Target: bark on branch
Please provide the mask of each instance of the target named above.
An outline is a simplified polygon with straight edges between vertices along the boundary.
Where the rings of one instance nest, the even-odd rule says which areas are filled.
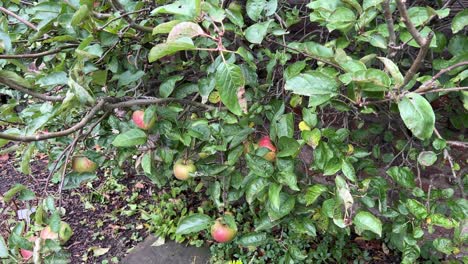
[[[0,59],[14,59],[33,58],[37,58],[53,54],[55,54],[65,49],[73,48],[78,46],[78,44],[68,44],[54,49],[42,52],[37,53],[25,54],[2,55],[0,55]]]
[[[422,93],[428,91],[433,88],[434,88],[433,83],[444,74],[456,68],[468,65],[468,61],[463,61],[458,63],[457,63],[446,68],[441,70],[429,80],[424,83],[417,89],[414,91],[417,92]]]
[[[36,98],[46,101],[57,102],[61,102],[63,99],[63,97],[57,96],[51,96],[35,92],[29,89],[11,81],[0,76],[0,84],[3,84],[15,90],[17,90],[24,93]]]

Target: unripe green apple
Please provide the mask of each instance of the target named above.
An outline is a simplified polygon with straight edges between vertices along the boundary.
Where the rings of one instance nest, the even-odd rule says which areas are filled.
[[[176,178],[180,180],[184,181],[190,178],[190,173],[192,173],[196,171],[196,167],[191,160],[184,160],[180,159],[175,162],[173,169],[173,173]]]
[[[140,110],[138,110],[132,113],[132,119],[136,126],[144,130],[147,130],[153,127],[156,121],[156,116],[155,116],[147,123],[144,122],[144,111]]]
[[[97,164],[86,157],[84,156],[74,156],[72,160],[72,167],[73,171],[80,173],[89,172],[95,172],[97,168]]]
[[[224,223],[222,218],[218,218],[212,226],[211,229],[211,234],[214,240],[220,243],[226,243],[232,241],[235,237],[237,233],[237,230]]]

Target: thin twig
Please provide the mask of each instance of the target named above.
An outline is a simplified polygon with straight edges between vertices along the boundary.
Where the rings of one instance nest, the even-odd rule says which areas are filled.
[[[454,168],[454,162],[452,157],[449,153],[447,149],[444,149],[444,159],[447,159],[449,162],[451,169],[453,178],[456,179],[457,179],[457,175]],[[436,128],[434,128],[434,132],[439,139],[443,139],[441,135]]]
[[[0,59],[14,59],[33,58],[37,58],[53,54],[55,54],[65,49],[73,48],[78,46],[78,44],[68,44],[54,49],[42,52],[37,53],[23,54],[17,54],[7,55],[9,54],[0,55]]]
[[[64,167],[61,175],[61,179],[58,191],[59,193],[59,202],[58,207],[61,208],[62,202],[62,190],[63,188],[66,171],[67,165],[71,155],[74,151],[76,144],[77,144],[82,132],[81,129],[76,136],[73,141],[70,145],[69,151],[67,152],[66,157],[64,163]]]
[[[396,39],[396,35],[394,27],[394,23],[392,15],[390,8],[390,3],[389,5],[390,0],[385,0],[382,4],[384,11],[384,15],[387,26],[387,27],[389,34],[389,57],[393,57],[395,54]]]
[[[98,28],[99,31],[103,30],[105,28],[113,22],[120,19],[125,17],[126,16],[133,14],[140,13],[145,11],[149,11],[149,9],[147,8],[139,10],[130,12],[128,12],[124,13],[119,16],[112,19],[105,23],[103,26],[99,27]]]
[[[105,104],[105,100],[100,100],[88,113],[82,120],[73,126],[67,129],[61,131],[46,133],[48,134],[26,135],[14,135],[6,133],[0,132],[0,138],[15,141],[27,142],[40,141],[69,135],[84,127],[92,118],[99,111],[103,108]]]
[[[399,11],[401,16],[401,20],[405,25],[408,31],[419,45],[421,48],[426,45],[426,41],[430,42],[430,41],[422,36],[411,21],[408,14],[406,6],[406,0],[396,0],[397,7]]]
[[[435,89],[423,92],[417,92],[420,94],[424,94],[440,92],[446,92],[461,91],[468,90],[468,87],[454,87],[450,88],[445,88]]]
[[[143,32],[148,33],[152,32],[154,30],[150,27],[142,26],[134,22],[134,20],[127,16],[121,16],[129,23],[130,27]],[[113,8],[120,13],[124,14],[125,12],[124,8],[123,7],[118,0],[111,0],[110,2]]]
[[[57,96],[51,96],[35,92],[29,89],[11,81],[0,76],[0,84],[3,84],[15,90],[17,90],[24,93],[36,98],[46,101],[55,102],[59,102],[63,101],[63,97]]]
[[[404,87],[411,81],[418,71],[422,64],[422,62],[426,56],[427,53],[433,36],[434,36],[433,32],[430,32],[427,37],[426,42],[425,40],[424,45],[421,45],[421,47],[416,58],[413,62],[410,68],[404,77],[404,81],[402,85],[396,88],[399,89],[403,87]]]
[[[0,7],[0,11],[6,14],[15,18],[27,26],[36,31],[39,31],[37,27],[35,25],[28,21],[24,19],[18,15],[7,9],[3,7]]]
[[[106,105],[106,109],[121,108],[129,107],[134,106],[148,105],[165,103],[169,103],[173,102],[193,105],[199,107],[206,108],[204,109],[213,110],[217,108],[213,106],[212,106],[185,99],[171,98],[146,98],[144,99],[138,99],[130,100],[122,102]]]
[[[422,84],[419,88],[414,91],[416,92],[424,92],[433,88],[433,85],[436,80],[444,74],[456,68],[463,66],[468,65],[468,61],[464,61],[457,63],[446,68],[441,70],[429,80]]]

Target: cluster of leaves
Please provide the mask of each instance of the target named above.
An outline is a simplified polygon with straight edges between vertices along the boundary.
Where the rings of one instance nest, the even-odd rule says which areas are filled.
[[[69,226],[60,219],[63,214],[55,204],[54,198],[50,196],[42,200],[39,200],[36,206],[30,203],[36,200],[35,193],[30,190],[24,185],[18,184],[1,196],[4,206],[0,213],[5,216],[8,216],[4,225],[11,228],[6,240],[0,234],[0,257],[3,263],[19,263],[28,261],[28,260],[40,263],[67,263],[71,255],[62,247],[61,242],[65,242],[72,236],[73,232]],[[17,212],[18,203],[24,203],[26,209]],[[19,221],[17,219],[22,216]]]
[[[464,195],[465,175],[456,175],[461,166],[449,154],[450,146],[435,127],[436,119],[448,118],[455,131],[455,140],[464,140],[462,132],[467,126],[468,95],[466,91],[468,56],[466,30],[467,10],[454,13],[444,3],[406,8],[404,1],[364,0],[313,0],[305,7],[292,1],[248,0],[245,5],[234,1],[198,0],[138,2],[112,0],[108,4],[87,0],[63,2],[48,0],[29,6],[13,1],[5,1],[2,5],[22,19],[7,14],[0,18],[0,82],[4,87],[0,91],[11,99],[0,107],[1,121],[9,128],[0,133],[0,147],[11,141],[35,142],[19,146],[22,153],[21,171],[29,174],[29,160],[35,151],[48,152],[55,162],[49,168],[66,170],[67,158],[76,150],[101,165],[123,166],[130,163],[147,176],[156,186],[161,187],[174,180],[172,168],[176,160],[194,160],[197,170],[184,185],[197,191],[204,190],[219,212],[234,211],[246,200],[251,223],[241,223],[235,244],[255,248],[269,239],[281,239],[282,232],[270,232],[279,229],[291,233],[280,258],[300,262],[317,254],[316,248],[296,248],[298,239],[333,237],[340,240],[354,233],[367,239],[381,239],[390,248],[402,252],[403,263],[411,263],[435,249],[445,255],[456,254],[466,239],[468,205]],[[452,173],[462,186],[458,194],[451,188],[422,183],[419,169],[442,164],[445,157],[449,159]],[[206,229],[216,217],[200,211],[180,221],[178,236]],[[130,119],[128,108],[135,110],[144,105],[152,105],[145,109],[144,122],[157,118],[156,124],[148,130],[139,129]],[[67,188],[73,188],[96,175],[71,173],[55,176]],[[260,135],[268,135],[277,147],[276,158],[270,161],[263,158],[269,149],[254,147]],[[440,228],[455,230],[453,237],[439,236],[431,242],[424,236]],[[449,107],[437,107],[437,116],[432,106],[440,100],[449,100]],[[393,133],[393,126],[401,121],[402,133]],[[444,19],[450,21],[449,29],[437,27]],[[176,204],[163,210],[181,210]],[[400,157],[404,166],[393,166]],[[122,172],[117,167],[113,175]]]

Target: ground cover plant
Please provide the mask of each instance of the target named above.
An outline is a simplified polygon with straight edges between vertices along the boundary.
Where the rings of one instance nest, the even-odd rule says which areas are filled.
[[[16,170],[41,182],[40,187],[8,182],[1,195],[1,210],[0,257],[5,264],[21,261],[42,263],[69,262],[74,244],[66,241],[77,231],[72,210],[67,211],[67,200],[75,194],[87,209],[124,200],[125,206],[114,209],[104,218],[112,222],[122,218],[139,223],[129,226],[134,241],[140,240],[140,230],[193,245],[211,245],[212,262],[273,263],[347,263],[396,262],[407,263],[468,262],[466,254],[468,205],[464,191],[468,182],[466,129],[468,125],[468,39],[466,32],[468,14],[464,1],[344,0],[263,0],[229,1],[206,0],[150,1],[111,0],[101,1],[81,0],[53,1],[4,0],[0,5],[0,161],[14,159]],[[98,258],[109,253],[109,248],[94,248],[78,259],[85,261],[118,262],[112,257]],[[31,166],[38,158],[48,162],[39,175]],[[16,212],[25,208],[25,217],[18,219]]]

